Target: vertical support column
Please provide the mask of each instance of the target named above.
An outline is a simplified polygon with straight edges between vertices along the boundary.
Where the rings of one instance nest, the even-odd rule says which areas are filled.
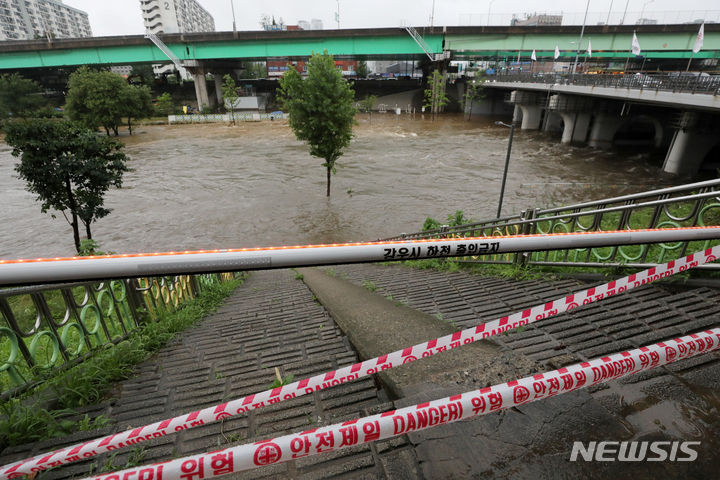
[[[619,127],[621,122],[621,118],[605,113],[601,113],[596,116],[590,133],[590,137],[588,143],[590,147],[604,149],[611,149],[613,138]]]
[[[224,107],[224,101],[222,89],[223,79],[221,75],[215,72],[213,75],[215,86],[217,101],[219,106]]]
[[[581,112],[560,112],[564,122],[564,128],[561,143],[581,143],[585,141],[587,137],[591,117],[591,113]]]
[[[513,117],[512,121],[514,124],[518,124],[522,121],[523,114],[522,110],[518,104],[515,104],[513,113]]]
[[[703,161],[708,152],[718,143],[718,139],[717,135],[696,132],[689,129],[679,129],[675,133],[662,169],[666,172],[680,175],[683,174],[694,174],[698,172]]]
[[[192,73],[195,86],[196,96],[197,101],[198,105],[198,111],[202,112],[204,108],[209,107],[210,103],[205,75],[205,71],[200,68],[196,69],[193,69]]]
[[[543,131],[548,132],[554,132],[561,131],[563,125],[562,121],[562,117],[556,112],[547,109],[546,114],[547,115]]]
[[[542,115],[542,108],[537,105],[519,105],[522,110],[522,117],[521,130],[535,130],[539,129],[541,123]]]

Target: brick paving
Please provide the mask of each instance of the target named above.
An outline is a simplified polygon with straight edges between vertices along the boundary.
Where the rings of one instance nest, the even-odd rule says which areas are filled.
[[[466,422],[439,427],[390,440],[287,463],[232,476],[236,478],[553,478],[603,478],[708,477],[720,460],[720,367],[718,354],[708,354],[590,390],[579,391]],[[121,383],[110,400],[84,410],[91,415],[104,414],[115,422],[101,431],[81,432],[67,438],[7,449],[0,456],[0,463],[174,416],[268,388],[274,379],[274,367],[279,367],[283,375],[293,374],[296,380],[357,361],[357,354],[332,319],[292,271],[254,272],[217,312],[183,334],[151,360],[137,367],[138,376]],[[707,288],[683,289],[650,285],[529,326],[525,331],[494,337],[501,346],[523,354],[538,363],[538,369],[549,369],[698,330],[720,323],[720,292]],[[433,387],[393,402],[374,380],[368,378],[265,408],[237,418],[144,443],[143,447],[42,473],[39,479],[63,479],[84,476],[93,471],[122,468],[129,462],[148,463],[272,437],[306,428],[340,421],[444,396],[448,386]],[[371,282],[377,286],[377,293],[438,317],[461,329],[588,287],[574,280],[516,282],[454,273],[419,271],[397,266],[354,265],[333,267],[336,275],[361,285]],[[633,464],[568,463],[568,450],[574,440],[644,440],[648,439],[702,440],[698,461],[690,464],[640,462]],[[473,378],[457,384],[457,391],[474,389]]]
[[[139,366],[137,376],[120,384],[112,399],[89,410],[93,415],[103,414],[115,421],[114,425],[101,431],[81,432],[65,439],[42,442],[29,447],[10,448],[2,453],[1,463],[93,438],[112,431],[121,431],[206,407],[269,388],[275,378],[274,367],[278,367],[283,376],[292,374],[297,380],[358,361],[356,353],[343,334],[301,281],[289,270],[256,272],[213,314],[196,327],[185,332],[151,360]],[[133,455],[144,464],[265,439],[300,430],[343,421],[392,409],[393,405],[371,377],[257,410],[223,423],[211,424],[143,443],[142,450],[124,449],[115,457],[104,455],[95,460],[63,467],[40,475],[39,479],[62,479],[83,476],[106,465],[123,468]],[[404,436],[372,445],[349,448],[328,455],[309,458],[237,475],[233,478],[419,478],[414,453]]]

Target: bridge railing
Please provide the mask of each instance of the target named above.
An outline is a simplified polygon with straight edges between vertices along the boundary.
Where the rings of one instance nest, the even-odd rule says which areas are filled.
[[[699,75],[679,73],[675,74],[627,74],[623,75],[609,74],[579,74],[573,75],[566,73],[520,73],[507,72],[486,78],[486,82],[500,81],[509,82],[538,83],[556,85],[572,85],[647,90],[720,95],[720,76]]]
[[[523,210],[520,214],[453,226],[443,226],[439,228],[408,234],[404,233],[386,240],[433,238],[488,237],[508,235],[606,231],[720,225],[720,179],[712,180],[556,208]],[[496,264],[529,264],[547,266],[595,267],[621,267],[645,268],[685,256],[688,252],[719,244],[720,240],[702,241],[572,249],[465,257],[461,261]],[[720,264],[708,264],[700,268],[720,271]]]
[[[104,282],[87,282],[0,289],[0,331],[0,358],[5,360],[0,366],[0,389],[3,397],[23,391],[59,369],[79,363],[97,351],[122,341],[143,323],[155,321],[161,313],[175,311],[182,303],[194,298],[213,284],[234,278],[234,274],[205,274],[116,280]]]

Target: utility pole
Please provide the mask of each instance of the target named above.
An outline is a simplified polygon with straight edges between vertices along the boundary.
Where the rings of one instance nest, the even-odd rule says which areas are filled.
[[[337,25],[337,29],[340,29],[340,7],[339,0],[336,0],[337,4],[336,19]]]

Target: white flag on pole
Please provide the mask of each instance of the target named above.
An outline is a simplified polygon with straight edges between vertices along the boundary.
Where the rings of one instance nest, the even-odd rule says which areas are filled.
[[[588,40],[588,46],[587,51],[588,57],[592,57],[591,42],[591,40]]]
[[[556,45],[555,50],[554,59],[556,60],[558,59],[560,55],[560,51],[558,47],[558,45]]]
[[[534,48],[531,55],[531,60],[533,61],[537,61],[536,52]]]
[[[632,42],[631,51],[635,56],[640,55],[641,51],[640,45],[637,37],[635,32],[634,31]]]
[[[693,47],[693,53],[698,53],[701,49],[703,45],[704,35],[704,23],[701,25],[699,30],[697,36],[695,43]]]

